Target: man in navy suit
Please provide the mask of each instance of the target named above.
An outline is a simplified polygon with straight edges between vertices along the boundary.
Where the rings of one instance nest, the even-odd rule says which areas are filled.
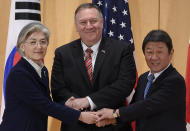
[[[133,55],[133,49],[127,44],[123,42],[102,37],[103,21],[102,14],[99,8],[95,5],[91,3],[86,3],[88,4],[83,4],[78,7],[75,12],[75,22],[76,28],[81,38],[68,44],[62,46],[56,49],[55,54],[54,62],[52,70],[52,75],[51,84],[53,97],[54,101],[59,102],[65,102],[67,106],[82,110],[96,110],[101,109],[106,107],[113,108],[117,108],[126,104],[126,97],[130,94],[134,86],[136,78],[136,69],[134,60]],[[103,128],[99,128],[94,125],[89,125],[79,122],[71,126],[62,124],[62,130],[67,131],[101,131],[113,131],[115,127],[117,131],[121,130],[118,126],[108,126]],[[86,58],[87,54],[85,49],[90,49],[91,51],[91,61]],[[85,60],[89,66],[85,68]],[[131,128],[127,127],[122,130],[129,130]]]
[[[117,120],[123,123],[130,121],[136,120],[136,131],[186,131],[186,104],[185,100],[186,92],[185,82],[184,79],[171,64],[171,60],[174,52],[171,39],[169,35],[165,31],[159,30],[153,30],[146,36],[143,42],[142,49],[145,56],[146,63],[151,70],[141,75],[139,78],[137,86],[136,91],[131,104],[127,107],[121,107],[117,110],[109,109],[103,109],[98,112],[98,115],[101,117],[97,126],[104,126],[108,124],[115,123]],[[151,81],[150,76],[153,76]]]

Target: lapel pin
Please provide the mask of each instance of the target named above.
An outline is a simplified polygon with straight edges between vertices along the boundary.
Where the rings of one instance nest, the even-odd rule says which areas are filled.
[[[46,77],[46,72],[44,70],[44,77]]]
[[[105,50],[101,50],[102,53],[105,54]]]

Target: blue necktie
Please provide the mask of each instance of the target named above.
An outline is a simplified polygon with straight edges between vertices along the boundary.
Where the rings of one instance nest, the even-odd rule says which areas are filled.
[[[46,75],[46,70],[45,65],[41,70],[41,78],[44,79],[45,79]]]
[[[147,79],[148,79],[148,80],[144,93],[144,99],[146,99],[147,94],[153,80],[155,78],[153,74],[150,74]]]

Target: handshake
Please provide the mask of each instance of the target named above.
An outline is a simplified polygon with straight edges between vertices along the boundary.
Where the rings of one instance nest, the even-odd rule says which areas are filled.
[[[116,124],[116,120],[114,116],[113,115],[113,109],[104,108],[104,109],[99,110],[96,112],[86,111],[82,111],[80,115],[79,120],[87,124],[96,124],[97,127],[104,127],[104,126],[112,124],[112,125]],[[71,108],[78,110],[83,110],[90,107],[90,106],[89,102],[87,98],[76,98],[72,97],[70,98],[66,101],[65,105]],[[119,117],[119,112],[117,109],[116,111]]]

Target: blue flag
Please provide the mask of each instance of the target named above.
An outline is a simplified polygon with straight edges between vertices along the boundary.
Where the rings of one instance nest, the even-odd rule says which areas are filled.
[[[134,44],[133,39],[131,28],[130,16],[128,4],[128,0],[93,0],[93,3],[97,5],[101,10],[103,14],[104,19],[104,23],[103,34],[105,37],[109,37],[114,39],[126,41],[128,43],[134,48]]]

